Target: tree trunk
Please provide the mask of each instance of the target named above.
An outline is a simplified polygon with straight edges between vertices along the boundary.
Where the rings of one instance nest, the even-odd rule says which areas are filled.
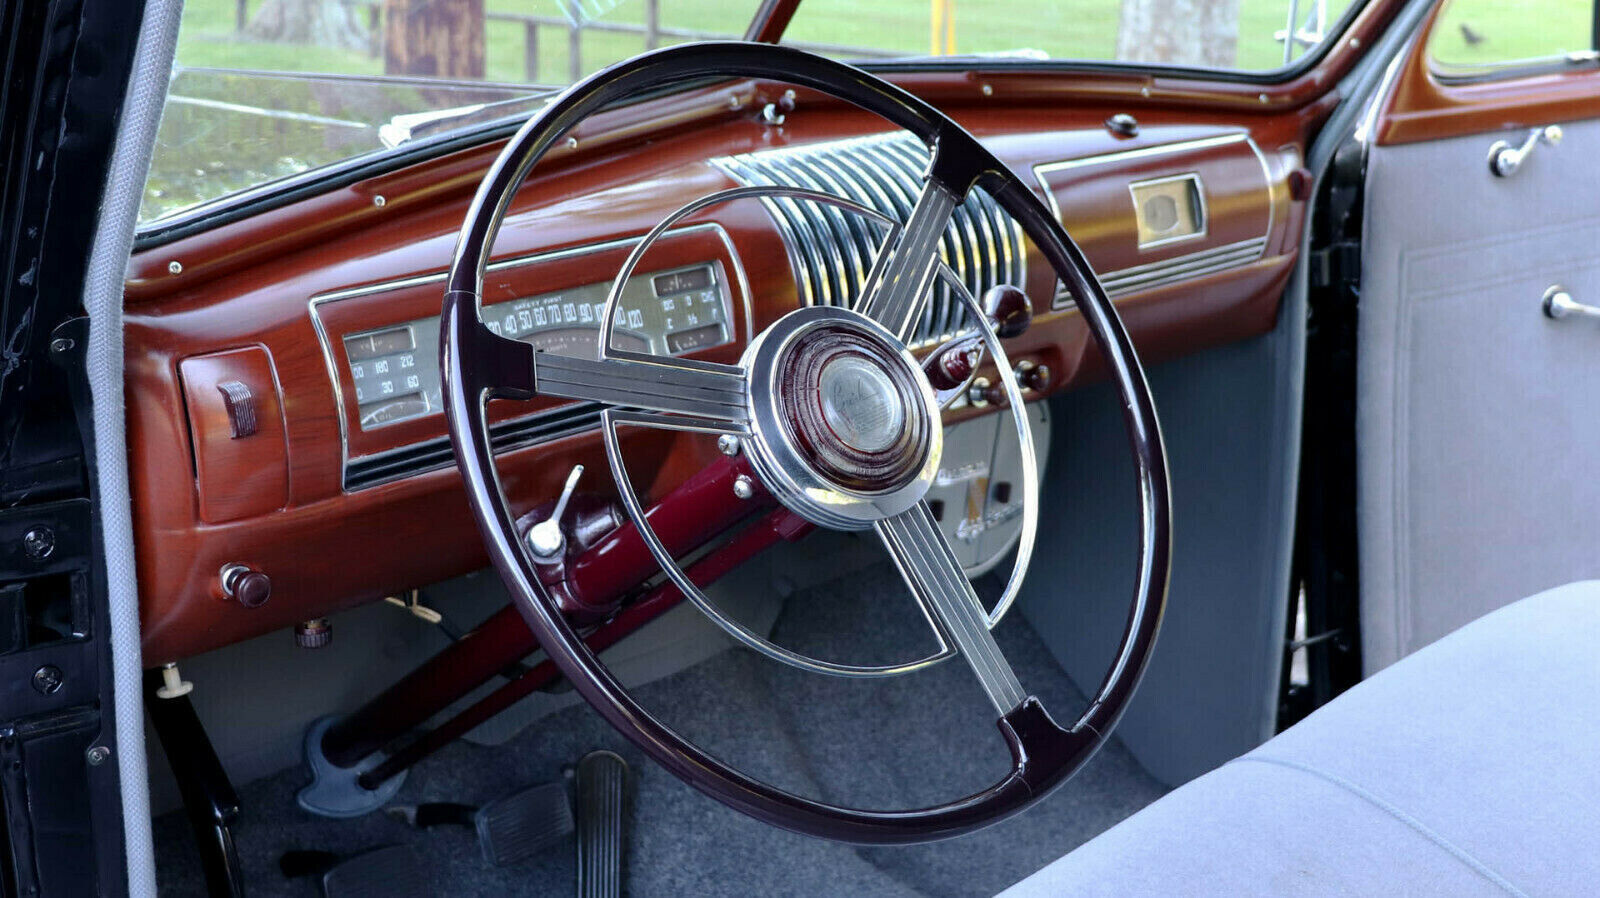
[[[371,45],[371,37],[360,8],[343,0],[265,0],[246,28],[246,34],[254,39],[366,51]]]
[[[385,73],[477,80],[485,78],[485,27],[484,0],[385,0]]]
[[[1122,0],[1117,46],[1117,59],[1121,61],[1232,68],[1236,59],[1239,0]]]

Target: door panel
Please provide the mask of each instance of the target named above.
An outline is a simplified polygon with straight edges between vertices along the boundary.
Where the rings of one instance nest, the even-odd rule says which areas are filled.
[[[1596,538],[1600,523],[1600,477],[1590,476],[1600,442],[1600,321],[1575,317],[1555,321],[1543,314],[1541,300],[1548,287],[1563,284],[1578,302],[1600,303],[1600,120],[1565,122],[1559,146],[1539,145],[1511,177],[1496,177],[1488,166],[1489,148],[1498,139],[1521,143],[1526,127],[1372,147],[1368,159],[1358,353],[1357,424],[1363,649],[1366,671],[1374,671],[1497,607],[1547,587],[1600,575]],[[1515,89],[1509,81],[1495,88],[1501,101]]]

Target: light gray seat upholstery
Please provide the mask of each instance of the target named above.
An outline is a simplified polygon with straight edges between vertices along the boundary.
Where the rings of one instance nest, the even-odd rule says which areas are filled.
[[[1600,894],[1600,580],[1554,588],[1491,613],[1371,677],[1263,746],[1193,781],[1008,890],[1005,898],[1051,895],[1505,895]]]

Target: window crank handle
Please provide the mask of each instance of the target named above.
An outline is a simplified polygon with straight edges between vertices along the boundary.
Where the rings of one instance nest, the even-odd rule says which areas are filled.
[[[1506,178],[1516,173],[1537,145],[1543,143],[1553,147],[1561,142],[1564,132],[1560,125],[1550,125],[1530,129],[1521,145],[1516,147],[1504,140],[1496,141],[1490,148],[1489,165],[1491,171],[1496,177]]]
[[[1554,285],[1546,290],[1542,299],[1542,309],[1547,317],[1558,320],[1573,317],[1582,317],[1600,319],[1600,307],[1575,301],[1568,289],[1560,285]]]

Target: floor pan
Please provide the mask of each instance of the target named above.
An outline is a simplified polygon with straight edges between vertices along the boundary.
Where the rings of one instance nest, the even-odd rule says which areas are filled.
[[[550,715],[501,746],[454,744],[415,768],[396,801],[484,803],[517,788],[559,779],[582,755],[602,747],[623,755],[633,772],[624,882],[630,895],[957,896],[993,894],[1139,809],[1165,791],[1114,740],[1062,789],[1024,814],[973,835],[930,845],[895,848],[857,848],[790,834],[746,818],[697,793],[651,763],[584,705]],[[786,668],[741,648],[731,648],[709,660],[638,690],[643,704],[715,754],[775,784],[815,797],[866,807],[915,807],[974,791],[1004,773],[1008,757],[974,677],[959,658],[906,677],[867,681],[823,677]],[[250,895],[314,895],[313,881],[284,879],[277,866],[283,851],[312,848],[350,855],[384,844],[411,845],[436,895],[571,895],[576,872],[570,842],[514,866],[496,867],[485,862],[473,833],[454,826],[417,831],[381,813],[342,822],[307,815],[294,802],[306,774],[294,768],[240,787],[244,814],[235,832]],[[875,651],[887,641],[922,639],[924,623],[906,604],[895,574],[887,568],[791,596],[774,636],[784,645],[837,657]],[[1071,719],[1085,701],[1019,613],[999,625],[996,635],[1024,685],[1061,719]],[[156,819],[158,866],[163,895],[204,895],[193,839],[180,812]]]

